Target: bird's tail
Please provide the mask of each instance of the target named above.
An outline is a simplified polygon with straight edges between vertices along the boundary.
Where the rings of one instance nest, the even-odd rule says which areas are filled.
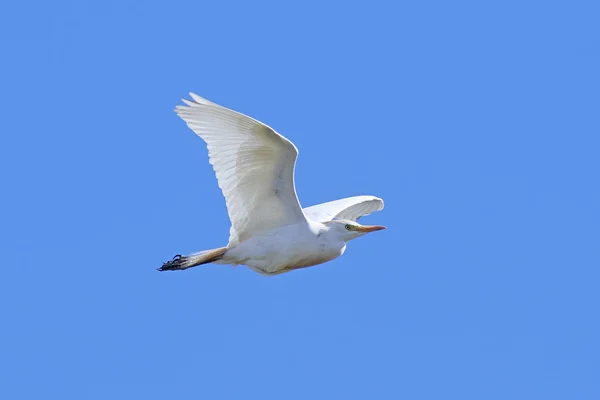
[[[221,259],[228,249],[225,247],[202,251],[186,256],[177,255],[171,260],[165,263],[157,270],[162,271],[183,270],[200,265],[210,263]]]

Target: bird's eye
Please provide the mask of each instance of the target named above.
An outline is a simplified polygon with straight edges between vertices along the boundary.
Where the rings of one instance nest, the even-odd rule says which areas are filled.
[[[345,227],[346,230],[352,230],[352,225],[348,224],[346,224]]]

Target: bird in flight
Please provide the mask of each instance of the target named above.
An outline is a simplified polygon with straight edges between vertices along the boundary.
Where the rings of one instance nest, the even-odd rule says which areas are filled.
[[[372,196],[356,196],[302,208],[297,197],[294,182],[294,170],[298,152],[294,144],[268,126],[252,118],[209,101],[190,92],[193,101],[183,100],[186,105],[177,106],[175,110],[191,129],[207,143],[209,158],[224,196],[231,225],[228,246],[203,251],[185,256],[177,255],[171,260],[163,264],[159,271],[184,270],[207,263],[238,265],[245,265],[262,275],[275,275],[320,264],[335,259],[344,253],[347,242],[370,232],[381,230],[386,227],[378,225],[366,226],[357,222],[358,218],[383,209],[384,205],[382,199]]]

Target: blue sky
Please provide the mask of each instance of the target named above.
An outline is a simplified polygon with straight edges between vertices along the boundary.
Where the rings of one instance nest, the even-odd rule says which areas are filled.
[[[597,2],[560,1],[442,2],[221,2],[35,1],[0,5],[0,133],[0,251],[4,275],[0,281],[0,397],[8,399],[179,399],[600,399],[599,245],[600,215],[599,161],[600,43]],[[303,206],[354,195],[371,194],[384,198],[386,209],[363,220],[390,228],[351,242],[343,257],[321,266],[266,279],[243,267],[208,266],[181,273],[159,273],[155,269],[175,254],[226,245],[229,227],[225,206],[202,143],[171,110],[191,91],[266,122],[293,141],[300,150],[295,183]]]

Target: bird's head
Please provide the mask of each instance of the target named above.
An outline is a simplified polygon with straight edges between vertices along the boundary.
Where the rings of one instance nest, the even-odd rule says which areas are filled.
[[[339,237],[346,242],[361,236],[367,233],[385,229],[387,228],[385,226],[377,225],[362,225],[355,221],[345,220],[342,219],[338,220],[334,220],[323,222],[328,227],[330,232],[335,235]]]

